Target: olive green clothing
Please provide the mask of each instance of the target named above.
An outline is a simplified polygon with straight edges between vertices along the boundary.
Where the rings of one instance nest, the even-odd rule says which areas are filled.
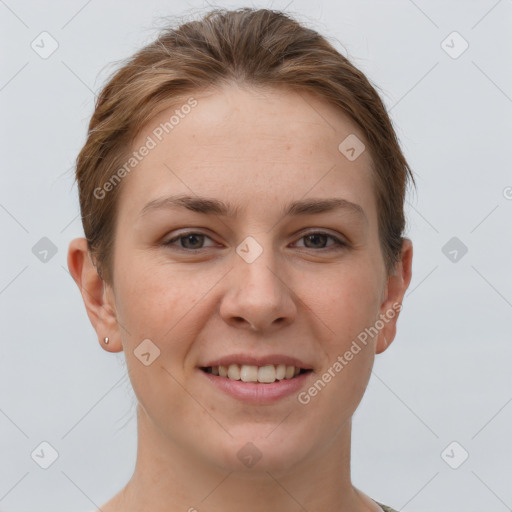
[[[396,510],[391,508],[391,507],[384,505],[378,502],[376,502],[383,510],[385,512],[397,512]]]

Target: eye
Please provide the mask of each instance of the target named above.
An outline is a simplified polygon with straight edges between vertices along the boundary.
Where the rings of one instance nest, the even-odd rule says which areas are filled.
[[[198,250],[203,248],[202,245],[205,239],[211,239],[206,235],[202,233],[189,231],[182,233],[163,243],[163,245],[167,246],[171,246],[175,245],[175,242],[180,241],[182,245],[177,247],[178,249],[191,250]]]
[[[328,233],[322,232],[311,232],[302,236],[300,239],[305,241],[305,247],[311,249],[325,249],[329,250],[334,249],[334,250],[342,248],[348,245],[340,239]],[[335,242],[329,246],[325,246],[329,238]]]
[[[333,250],[341,249],[348,246],[345,242],[331,234],[323,232],[311,232],[302,236],[299,240],[305,240],[304,247],[308,249]],[[189,230],[188,232],[183,232],[163,243],[164,246],[174,246],[179,250],[193,251],[202,249],[208,247],[203,245],[206,239],[211,240],[206,234]],[[329,239],[334,242],[327,246]],[[210,246],[214,246],[213,242]],[[180,243],[177,246],[176,242]]]

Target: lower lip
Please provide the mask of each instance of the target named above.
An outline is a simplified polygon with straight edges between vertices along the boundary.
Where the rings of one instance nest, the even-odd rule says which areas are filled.
[[[222,391],[236,399],[248,403],[259,404],[272,403],[289,396],[298,393],[300,389],[304,387],[306,381],[313,372],[310,371],[299,375],[291,379],[285,379],[268,384],[251,382],[244,382],[214,375],[199,369],[197,370],[203,375],[215,386]]]

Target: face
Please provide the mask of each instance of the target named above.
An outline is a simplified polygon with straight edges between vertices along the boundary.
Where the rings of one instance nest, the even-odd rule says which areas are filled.
[[[231,87],[193,96],[198,102],[160,142],[152,131],[171,117],[176,106],[159,114],[138,136],[132,149],[140,148],[150,135],[157,143],[122,183],[115,237],[112,302],[134,391],[155,432],[168,443],[211,465],[240,470],[245,452],[262,455],[259,467],[276,471],[310,459],[334,442],[354,412],[366,389],[375,355],[385,344],[383,332],[391,333],[397,314],[376,337],[363,336],[392,307],[378,233],[377,214],[368,150],[351,162],[337,147],[351,133],[365,141],[360,129],[344,115],[311,94],[271,89],[264,91]]]

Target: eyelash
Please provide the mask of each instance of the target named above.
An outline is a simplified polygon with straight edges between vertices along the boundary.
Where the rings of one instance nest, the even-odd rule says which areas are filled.
[[[318,231],[311,231],[301,236],[299,240],[312,235],[317,235],[326,236],[336,242],[331,246],[317,249],[304,247],[306,249],[317,251],[329,252],[332,251],[341,250],[347,247],[349,245],[335,236],[326,232]],[[209,236],[204,233],[193,231],[185,231],[163,243],[164,246],[172,247],[173,243],[181,239],[191,235],[195,235],[204,236],[211,239]],[[189,249],[176,246],[175,249],[187,252],[198,252],[208,248],[209,247],[204,247],[197,249]]]

